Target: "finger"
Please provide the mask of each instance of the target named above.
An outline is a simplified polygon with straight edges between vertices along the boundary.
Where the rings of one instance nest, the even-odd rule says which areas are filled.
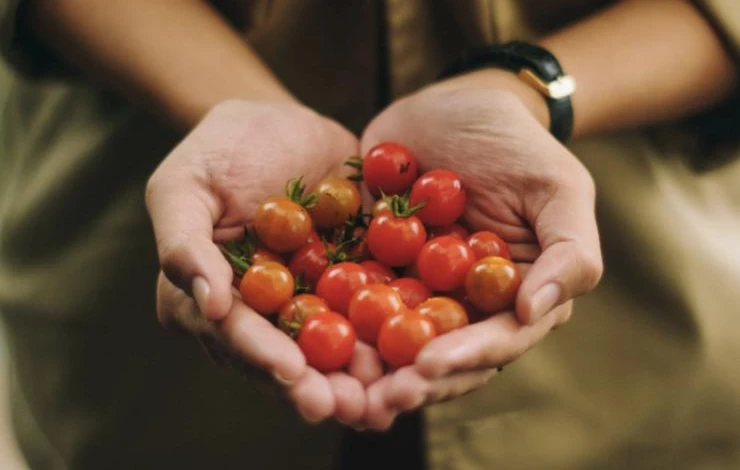
[[[503,208],[496,210],[491,206],[496,202],[491,200],[489,197],[482,193],[474,200],[471,195],[471,202],[466,211],[464,217],[470,227],[473,231],[490,231],[495,233],[508,243],[527,244],[532,244],[537,242],[537,238],[533,231],[528,227],[526,222],[514,214],[508,215],[511,221],[501,221],[502,215],[511,211],[507,208]]]
[[[541,254],[541,249],[537,243],[510,243],[508,246],[513,261],[516,262],[523,263],[521,262],[531,263],[537,259]]]
[[[250,309],[237,300],[225,319],[216,324],[222,338],[234,355],[252,365],[269,372],[281,383],[289,385],[303,377],[307,369],[305,358],[296,343],[287,335],[278,329],[265,318]]]
[[[352,426],[358,423],[362,418],[365,412],[366,406],[366,396],[364,387],[357,379],[344,373],[334,373],[327,376],[334,396],[335,404],[334,416],[341,423]]]
[[[325,420],[333,414],[335,409],[335,401],[332,388],[327,377],[312,368],[308,368],[303,376],[293,385],[288,389],[288,397],[292,400],[301,416],[309,423],[317,423]]]
[[[416,359],[416,365],[421,375],[427,378],[434,379],[456,372],[478,369],[499,367],[513,361],[529,349],[548,333],[570,307],[570,303],[560,306],[546,315],[538,322],[532,325],[522,325],[511,311],[495,315],[481,322],[450,332],[435,339],[422,349]]]
[[[391,381],[392,375],[387,375],[371,385],[367,390],[367,409],[364,419],[365,427],[370,430],[383,431],[390,429],[399,411],[391,407],[386,403],[385,398],[387,393],[387,389]]]
[[[355,346],[354,353],[349,366],[349,374],[358,379],[363,386],[368,386],[383,376],[383,366],[378,351],[374,348],[364,343],[358,341]]]
[[[283,385],[289,385],[295,382],[305,374],[307,368],[304,356],[294,341],[273,325],[265,318],[251,310],[238,300],[233,303],[226,319],[220,322],[212,322],[205,318],[194,301],[161,274],[158,285],[157,310],[161,323],[207,341],[211,346],[218,345],[220,350],[237,360],[265,371],[270,374]]]
[[[429,380],[421,375],[415,368],[407,368],[393,375],[391,383],[386,390],[387,395],[385,401],[389,408],[404,412],[413,410],[423,405],[449,400],[468,393],[488,383],[498,372],[496,368],[491,369],[473,370],[456,373],[433,380]]]
[[[147,184],[146,201],[155,234],[160,264],[165,274],[176,286],[193,295],[207,318],[212,319],[224,318],[232,302],[231,290],[232,270],[213,241],[213,228],[220,216],[222,208],[218,199],[209,189],[209,177],[205,169],[191,165],[177,169],[171,161],[164,163],[152,176]]]
[[[157,314],[160,324],[170,330],[194,336],[198,338],[206,336],[216,339],[221,334],[211,321],[206,320],[192,297],[175,285],[160,270],[157,286]]]
[[[595,220],[593,186],[589,178],[588,182],[561,187],[545,204],[536,216],[530,221],[535,229],[543,251],[533,265],[527,277],[522,284],[517,295],[516,312],[521,322],[531,324],[560,303],[586,292],[595,287],[601,276],[603,269],[598,232]]]

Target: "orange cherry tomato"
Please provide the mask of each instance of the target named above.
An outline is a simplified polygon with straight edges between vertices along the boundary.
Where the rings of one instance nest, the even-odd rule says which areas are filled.
[[[465,282],[465,291],[469,302],[482,312],[488,314],[494,313],[514,306],[515,300],[522,281],[520,273],[512,261],[500,257],[490,256],[477,261],[468,272]]]
[[[353,325],[358,337],[363,341],[372,345],[376,344],[378,333],[385,320],[390,316],[403,312],[407,309],[397,292],[387,285],[381,284],[373,284],[356,291],[351,300],[348,309],[348,318]]]
[[[416,311],[427,316],[433,321],[437,335],[441,335],[462,327],[468,325],[469,321],[465,308],[457,301],[447,297],[431,297],[416,307]]]
[[[255,217],[254,228],[262,243],[270,250],[280,253],[288,253],[294,251],[306,242],[312,230],[312,222],[309,213],[299,204],[286,197],[270,197],[259,206]]]
[[[327,229],[342,226],[359,212],[361,205],[361,196],[356,184],[350,180],[333,176],[328,176],[318,183],[314,191],[317,196],[316,203],[308,209],[315,225],[320,229]]]
[[[408,365],[413,364],[419,351],[436,336],[434,324],[430,318],[413,310],[407,310],[404,312],[387,318],[379,331],[377,344],[379,352],[383,360],[393,368],[398,368]]]
[[[261,261],[251,265],[242,278],[239,288],[242,298],[246,305],[258,313],[265,315],[275,313],[293,297],[295,286],[294,279],[287,267],[281,264],[270,261]]]

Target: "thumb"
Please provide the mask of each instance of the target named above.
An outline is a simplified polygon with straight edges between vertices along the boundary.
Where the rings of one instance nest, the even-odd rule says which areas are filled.
[[[174,170],[166,162],[153,174],[148,183],[146,193],[147,208],[153,225],[160,264],[165,275],[173,284],[193,296],[207,319],[216,320],[224,318],[231,307],[232,299],[231,283],[233,275],[232,270],[213,240],[213,228],[222,211],[220,201],[208,188],[206,171],[192,171],[192,167]]]
[[[531,225],[535,230],[542,252],[526,275],[517,296],[516,311],[520,321],[525,324],[531,324],[535,322],[556,306],[570,299],[587,292],[596,286],[601,278],[603,267],[594,207],[595,191],[590,175],[583,170],[585,177],[578,183],[571,182],[558,188],[544,204],[539,212],[532,217],[528,217]]]

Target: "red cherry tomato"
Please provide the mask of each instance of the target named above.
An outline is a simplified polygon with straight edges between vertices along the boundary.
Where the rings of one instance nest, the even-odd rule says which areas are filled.
[[[457,301],[447,297],[433,297],[416,306],[416,311],[429,317],[435,325],[435,330],[438,336],[468,325],[469,321],[465,308]]]
[[[309,243],[318,242],[322,241],[316,230],[311,230],[311,231],[308,236],[305,243],[307,244]]]
[[[408,308],[413,309],[417,307],[418,305],[432,296],[432,292],[422,282],[417,279],[406,277],[389,281],[388,286],[396,290],[404,303]]]
[[[367,234],[368,247],[372,255],[380,262],[387,266],[396,267],[409,265],[414,262],[426,239],[426,231],[420,220],[414,215],[407,217],[396,217],[390,212],[383,212],[374,218],[370,224]]]
[[[386,284],[397,278],[394,272],[384,265],[377,261],[373,260],[368,260],[358,263],[364,268],[368,274],[371,284]]]
[[[356,340],[356,334],[350,322],[343,316],[337,313],[329,311],[316,313],[305,319],[298,335],[297,342],[306,359],[307,364],[321,372],[326,373],[337,371],[348,365],[352,357]]]
[[[295,278],[301,276],[303,281],[310,287],[314,287],[321,276],[330,264],[327,255],[327,245],[330,249],[334,249],[333,245],[328,244],[326,245],[322,242],[314,242],[301,246],[293,255],[289,264],[289,269]]]
[[[464,240],[469,236],[469,232],[462,225],[455,223],[452,224],[438,227],[433,227],[428,230],[429,239],[447,235],[452,236]]]
[[[471,248],[463,241],[455,237],[447,235],[429,240],[419,252],[416,263],[420,278],[430,289],[438,291],[452,291],[463,285],[468,271],[475,261],[475,257]]]
[[[312,229],[312,222],[309,214],[303,207],[286,197],[270,197],[259,206],[255,217],[254,228],[264,246],[273,251],[280,253],[286,253],[294,251],[304,244],[308,238]]]
[[[342,262],[328,267],[317,283],[315,293],[327,302],[331,310],[342,314],[346,314],[351,298],[357,290],[369,284],[369,277],[366,271],[359,264],[350,262]]]
[[[424,224],[432,226],[445,226],[453,223],[462,216],[465,208],[466,194],[459,176],[453,172],[448,170],[436,169],[422,175],[414,182],[410,194],[410,202],[413,207],[424,202],[424,206],[417,214]]]
[[[474,233],[467,237],[466,242],[472,249],[476,256],[476,259],[479,260],[488,256],[497,256],[511,260],[510,252],[507,244],[499,237],[495,233],[488,231],[480,231]]]
[[[418,353],[423,347],[436,336],[434,324],[430,318],[413,310],[408,310],[400,314],[387,318],[381,327],[378,336],[378,349],[383,360],[395,369],[408,365],[413,364]]]
[[[344,224],[359,212],[361,204],[361,198],[360,193],[355,183],[347,179],[333,176],[328,176],[319,182],[314,192],[317,196],[316,203],[311,207],[308,210],[316,227],[323,229],[338,227]]]
[[[299,294],[293,298],[281,308],[278,314],[278,325],[280,329],[287,333],[292,335],[297,333],[306,318],[316,313],[331,311],[324,300],[317,296],[312,294]]]
[[[401,194],[409,188],[417,178],[418,172],[416,160],[409,150],[397,143],[385,142],[377,145],[369,150],[363,161],[363,180],[371,193],[376,196],[382,193],[389,195]]]
[[[246,305],[258,313],[265,315],[275,313],[293,297],[295,286],[294,279],[287,267],[279,263],[268,261],[262,261],[253,264],[246,272],[242,278],[239,288],[242,298]]]
[[[373,284],[356,291],[348,307],[348,317],[360,339],[368,344],[375,345],[377,340],[379,330],[386,319],[390,316],[401,313],[407,309],[397,292],[387,285],[379,284]]]
[[[494,313],[514,306],[517,293],[521,283],[521,276],[515,265],[509,260],[500,257],[490,256],[477,261],[468,272],[465,282],[465,290],[469,301],[482,312],[488,314]]]

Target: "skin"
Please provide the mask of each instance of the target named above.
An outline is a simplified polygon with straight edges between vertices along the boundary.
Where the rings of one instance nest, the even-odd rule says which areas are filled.
[[[486,70],[455,77],[398,100],[380,114],[364,132],[361,144],[340,126],[302,107],[263,65],[242,37],[204,2],[192,0],[174,3],[143,0],[109,0],[104,8],[91,8],[92,0],[49,0],[31,2],[30,22],[38,38],[93,79],[144,105],[189,135],[164,160],[149,182],[146,195],[163,269],[158,292],[158,316],[164,324],[200,337],[207,336],[233,359],[276,376],[280,387],[309,422],[334,417],[352,425],[387,430],[398,413],[465,393],[491,380],[500,366],[513,361],[571,315],[570,300],[594,287],[603,271],[593,211],[595,187],[589,175],[573,155],[548,134],[549,119],[543,98],[507,71]],[[510,244],[513,259],[526,271],[515,309],[434,339],[420,353],[415,364],[383,377],[378,354],[358,343],[349,373],[324,375],[307,367],[295,343],[231,295],[231,271],[212,240],[233,237],[262,199],[281,192],[284,181],[301,173],[310,185],[337,168],[348,155],[363,154],[379,142],[393,139],[410,147],[424,168],[455,167],[469,190],[468,222],[473,230],[492,230]],[[689,116],[724,101],[737,86],[737,71],[715,32],[687,0],[624,0],[541,41],[576,79],[574,136],[647,125]],[[250,139],[250,152],[234,153],[234,144]]]

